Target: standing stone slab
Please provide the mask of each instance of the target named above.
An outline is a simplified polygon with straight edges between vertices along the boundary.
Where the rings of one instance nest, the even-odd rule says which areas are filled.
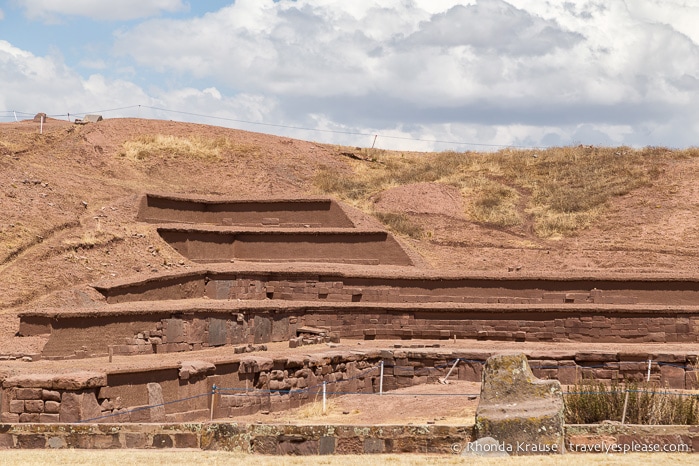
[[[272,320],[268,317],[256,316],[254,319],[254,343],[257,344],[263,343],[267,343],[271,341],[272,325]]]
[[[476,438],[492,437],[502,444],[510,455],[558,454],[564,452],[564,409],[561,385],[557,380],[540,380],[533,375],[524,354],[515,355],[496,355],[487,360],[483,371],[480,402],[476,414],[476,422],[475,426]]]
[[[226,344],[227,336],[227,321],[223,319],[210,318],[209,323],[209,346],[222,346]]]
[[[165,422],[166,418],[166,413],[164,405],[164,399],[161,385],[158,383],[147,383],[148,400],[149,406],[153,406],[150,409],[150,422]]]
[[[289,329],[289,321],[288,317],[278,317],[272,321],[271,341],[276,342],[284,341],[288,340],[290,336]]]
[[[166,325],[166,333],[167,343],[180,343],[185,341],[184,323],[182,319],[170,318],[172,319],[165,319],[164,321]]]

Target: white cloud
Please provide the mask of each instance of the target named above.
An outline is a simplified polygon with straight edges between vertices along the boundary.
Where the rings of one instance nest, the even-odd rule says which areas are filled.
[[[130,0],[108,1],[82,0],[15,0],[24,9],[27,16],[31,19],[53,22],[57,21],[60,16],[80,16],[98,20],[130,20],[154,16],[162,12],[172,12],[183,11],[187,9],[187,4],[180,0]]]
[[[119,59],[84,60],[80,65],[106,74],[119,68],[120,81],[99,73],[85,78],[65,66],[61,57],[38,57],[0,42],[0,82],[11,84],[0,92],[0,102],[7,108],[31,108],[41,112],[41,102],[55,102],[57,106],[75,108],[75,103],[90,103],[91,109],[141,104],[224,118],[204,122],[277,132],[296,137],[357,145],[371,145],[371,137],[245,125],[240,120],[354,133],[381,134],[376,146],[412,150],[467,148],[433,141],[455,141],[502,145],[588,144],[691,145],[699,123],[699,42],[699,5],[685,0],[569,0],[561,3],[548,0],[279,0],[237,0],[219,11],[183,20],[152,19],[116,33],[114,49]],[[28,13],[40,18],[80,14],[94,18],[143,17],[187,7],[182,0],[116,2],[21,0]],[[162,73],[157,88],[146,80],[152,74]],[[18,96],[36,103],[29,107],[17,104]],[[171,119],[174,115],[154,112],[148,115]],[[430,141],[409,141],[401,138],[425,139]]]
[[[0,21],[3,20],[4,20],[4,13],[2,9],[0,9]]]
[[[432,132],[454,140],[453,128],[457,128],[466,139],[472,134],[465,127],[482,128],[473,134],[494,143],[515,144],[524,141],[535,144],[548,137],[569,141],[584,136],[601,143],[648,142],[648,125],[659,125],[670,118],[696,120],[693,110],[699,103],[699,51],[691,25],[699,23],[699,8],[680,1],[640,0],[630,7],[622,0],[571,0],[563,3],[544,0],[480,0],[476,2],[415,0],[296,0],[239,0],[220,11],[188,20],[152,20],[117,35],[114,51],[158,72],[215,83],[219,92],[274,96],[283,119],[316,124],[329,120],[342,127],[390,129],[419,136]],[[452,124],[452,130],[444,132],[439,125]],[[497,131],[485,132],[484,127],[495,127]]]
[[[32,113],[41,111],[51,114],[59,114],[74,113],[104,108],[122,107],[132,103],[136,104],[149,101],[148,97],[138,86],[126,81],[108,79],[100,75],[93,75],[85,79],[64,64],[59,57],[52,56],[40,57],[18,48],[6,41],[0,40],[0,80],[3,84],[0,94],[0,110],[15,110]]]

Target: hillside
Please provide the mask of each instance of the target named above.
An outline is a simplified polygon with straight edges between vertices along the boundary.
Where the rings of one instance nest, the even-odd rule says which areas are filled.
[[[463,274],[585,275],[631,273],[698,275],[699,211],[699,159],[697,151],[566,148],[543,151],[503,151],[493,154],[418,154],[340,147],[203,125],[136,119],[113,119],[82,126],[50,119],[40,135],[37,122],[0,123],[0,311],[12,316],[17,310],[31,306],[77,303],[90,297],[88,283],[147,275],[191,266],[156,235],[151,226],[135,222],[138,198],[144,192],[216,196],[231,198],[292,197],[329,194],[346,203],[358,222],[370,225],[378,220],[359,214],[359,210],[373,212],[397,233],[402,243],[422,258],[423,266]],[[569,204],[556,208],[558,199]]]

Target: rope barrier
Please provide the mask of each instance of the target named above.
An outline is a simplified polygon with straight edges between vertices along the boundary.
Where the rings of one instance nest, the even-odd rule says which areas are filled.
[[[272,390],[268,389],[254,389],[227,387],[219,387],[214,384],[210,392],[152,405],[142,406],[128,410],[108,414],[79,421],[77,423],[88,423],[120,416],[128,415],[132,413],[165,406],[204,397],[219,395],[234,396],[249,396],[282,395],[287,394],[291,396],[307,393],[318,394],[321,388],[334,384],[348,383],[353,380],[365,378],[381,367],[383,360],[378,364],[364,370],[355,376],[340,380],[332,381],[326,381],[303,388]],[[616,387],[609,391],[590,390],[562,392],[564,396],[583,395],[608,395],[612,393],[634,393],[652,395],[669,395],[683,397],[694,397],[699,398],[699,393],[687,393],[679,390],[665,389],[660,391],[635,388],[626,388]],[[383,393],[373,392],[334,391],[326,389],[325,395],[330,396],[362,395],[367,396],[418,397],[479,397],[481,393],[403,393],[389,392]],[[460,363],[474,363],[483,365],[486,361],[461,358],[457,358],[446,362],[447,364],[435,366],[427,369],[436,370],[454,367]],[[687,367],[680,364],[658,362],[657,365],[668,365],[674,367]],[[543,366],[540,368],[558,368],[558,366]],[[604,367],[602,364],[598,366],[584,366],[588,368],[597,367]],[[213,398],[211,410],[213,417]],[[697,369],[692,366],[692,371]]]
[[[214,390],[210,391],[212,392],[192,396],[180,399],[153,405],[143,406],[129,410],[118,412],[83,420],[77,421],[79,423],[86,423],[98,420],[107,418],[120,416],[132,413],[154,408],[161,407],[203,397],[210,396],[214,394]]]

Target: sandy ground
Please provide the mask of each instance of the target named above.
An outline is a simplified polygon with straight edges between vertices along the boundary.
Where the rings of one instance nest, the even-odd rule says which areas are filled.
[[[480,383],[452,380],[447,384],[426,384],[386,392],[382,395],[346,395],[327,397],[325,415],[322,408],[322,396],[313,403],[288,411],[235,417],[236,422],[251,423],[255,422],[281,424],[309,425],[316,424],[379,425],[422,425],[426,424],[449,425],[473,425],[478,401],[477,396],[480,392]]]

